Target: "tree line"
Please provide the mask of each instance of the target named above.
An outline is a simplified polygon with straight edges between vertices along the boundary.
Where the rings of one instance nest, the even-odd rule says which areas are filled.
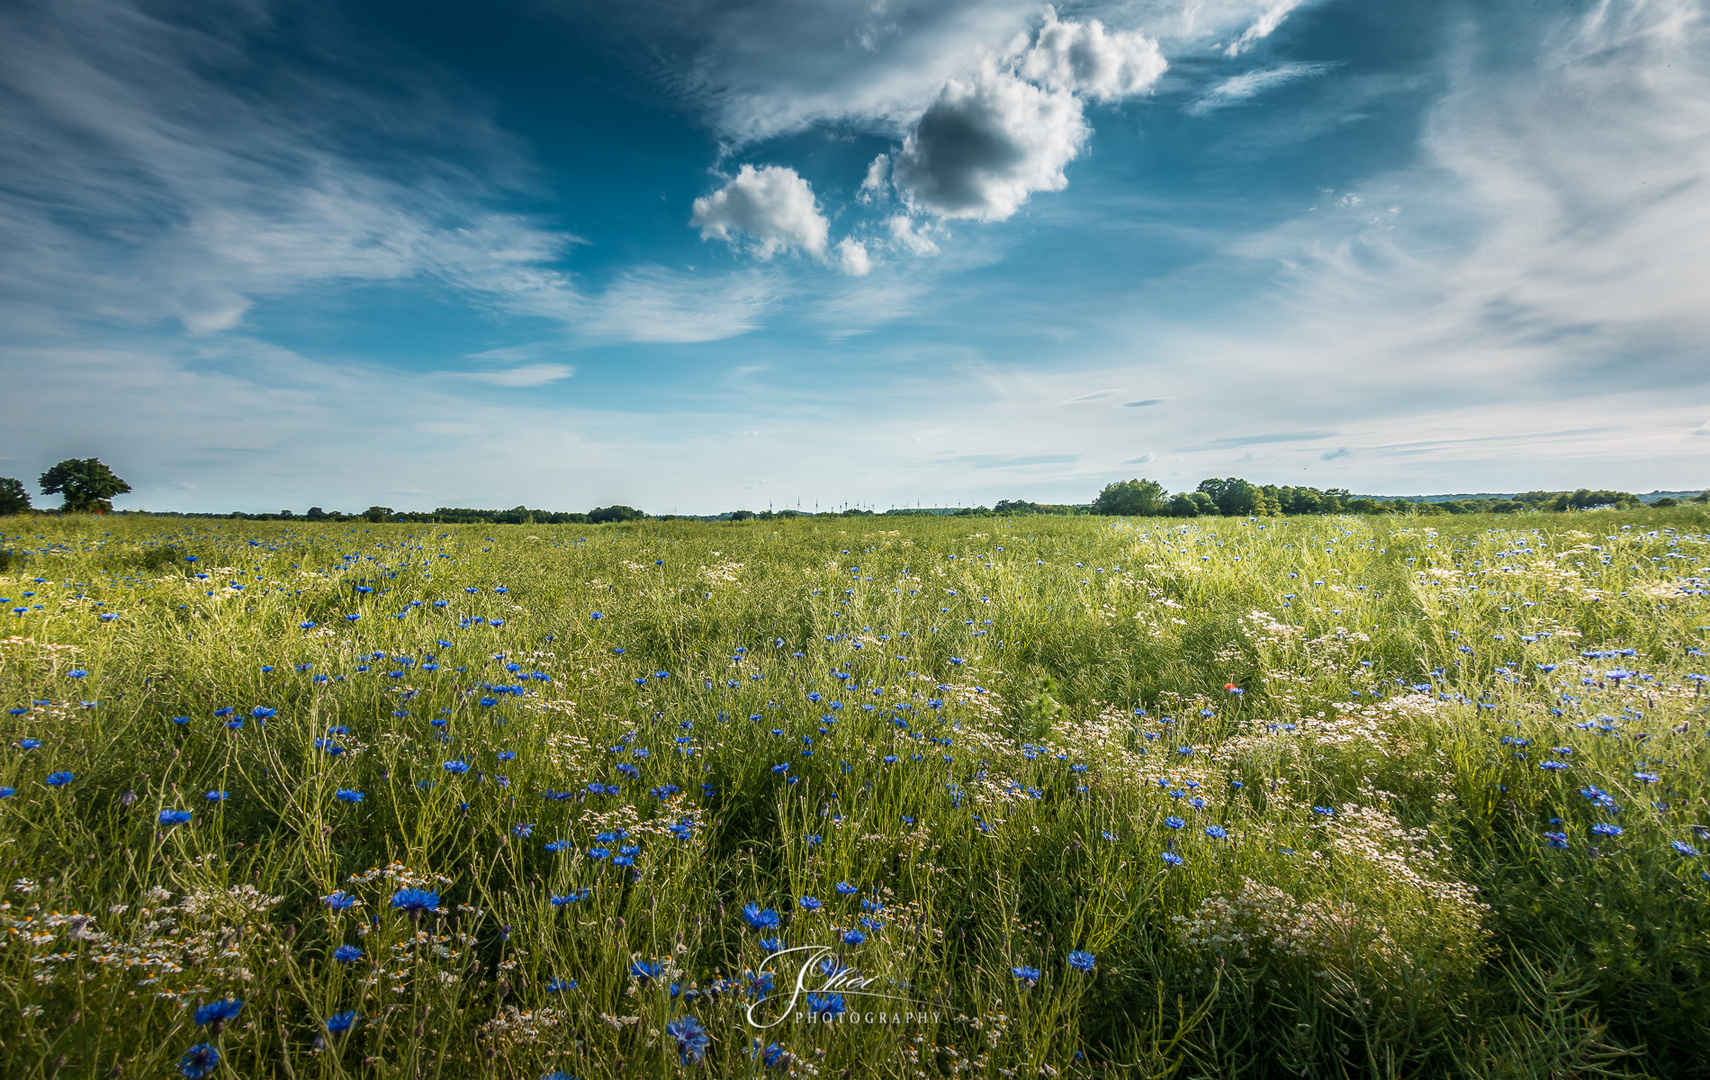
[[[1427,515],[1582,510],[1602,507],[1631,508],[1646,505],[1634,494],[1610,490],[1532,491],[1505,497],[1477,497],[1457,500],[1427,501],[1400,498],[1381,500],[1354,495],[1344,488],[1321,489],[1305,486],[1256,485],[1242,478],[1207,478],[1193,491],[1170,494],[1158,481],[1136,478],[1107,485],[1088,508],[1090,513],[1112,516],[1158,516],[1167,517],[1303,515],[1345,513],[1367,514],[1410,513]],[[1679,505],[1676,499],[1666,497],[1649,504],[1659,509]],[[1689,501],[1701,504],[1710,502],[1710,491],[1702,492]]]
[[[624,504],[599,507],[585,513],[532,509],[522,505],[506,510],[441,507],[430,512],[400,511],[377,504],[355,514],[310,507],[302,516],[288,509],[273,513],[164,513],[159,516],[245,520],[367,521],[460,524],[599,524],[642,520],[684,520],[769,521],[808,516],[843,517],[942,515],[965,517],[1028,515],[1032,514],[1173,517],[1407,513],[1423,515],[1585,510],[1601,507],[1630,508],[1646,505],[1634,494],[1612,490],[1534,491],[1507,496],[1424,501],[1400,498],[1382,500],[1353,495],[1347,489],[1256,484],[1234,477],[1204,479],[1194,490],[1171,494],[1158,481],[1138,478],[1108,484],[1090,504],[1045,504],[1022,500],[1000,500],[995,507],[872,510],[855,508],[810,515],[797,510],[765,511],[736,510],[711,519],[687,515],[650,515]],[[62,496],[61,512],[109,512],[114,497],[131,491],[132,487],[96,458],[64,460],[43,473],[37,482],[45,494]],[[21,481],[0,476],[0,516],[31,511],[31,497]],[[1656,509],[1678,506],[1678,500],[1666,496],[1648,504]],[[1710,490],[1686,500],[1694,504],[1710,504]]]

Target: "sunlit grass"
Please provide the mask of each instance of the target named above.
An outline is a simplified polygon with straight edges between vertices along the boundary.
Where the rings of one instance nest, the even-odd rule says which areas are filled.
[[[616,527],[224,524],[141,519],[1,518],[5,750],[0,825],[8,934],[0,962],[0,1033],[9,1075],[174,1075],[194,1045],[218,1049],[217,1076],[583,1076],[783,1073],[832,1076],[1049,1075],[1695,1075],[1709,1031],[1705,780],[1706,518],[1683,510],[1418,519],[844,519]],[[787,1002],[798,965],[769,951],[823,944],[895,1002],[846,994],[849,1011],[908,1013],[902,1024],[749,1024]],[[235,998],[245,1006],[218,1030],[195,1022],[197,1006]],[[392,907],[406,887],[439,894],[435,911]],[[712,1036],[701,1061],[677,1025],[688,1015]],[[758,931],[742,915],[750,901],[779,918]]]

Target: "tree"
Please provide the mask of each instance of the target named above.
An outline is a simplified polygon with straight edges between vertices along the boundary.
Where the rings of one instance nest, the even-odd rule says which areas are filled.
[[[1217,479],[1212,478],[1201,481],[1197,491],[1208,496],[1216,506],[1219,513],[1225,516],[1245,516],[1258,513],[1262,508],[1262,494],[1255,486],[1243,479],[1237,478]]]
[[[31,499],[23,483],[17,479],[0,477],[0,516],[20,514],[31,509]]]
[[[626,505],[615,505],[607,507],[595,509],[588,514],[588,522],[595,524],[601,524],[611,522],[624,522],[643,519],[646,515],[642,512]]]
[[[1162,511],[1167,516],[1188,518],[1197,517],[1201,513],[1199,505],[1189,493],[1176,493]]]
[[[377,523],[394,516],[395,512],[392,508],[380,506],[371,506],[364,512],[364,516],[367,521]]]
[[[1165,489],[1158,482],[1148,479],[1132,479],[1125,482],[1118,482],[1107,485],[1092,503],[1091,513],[1109,516],[1155,516],[1162,511],[1165,500]]]
[[[86,459],[68,459],[57,464],[41,475],[39,485],[46,495],[61,494],[64,498],[63,512],[104,512],[111,509],[111,500],[114,496],[130,492],[132,488],[96,458]]]

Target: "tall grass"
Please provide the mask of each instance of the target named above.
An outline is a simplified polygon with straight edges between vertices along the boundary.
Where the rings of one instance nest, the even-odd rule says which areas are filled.
[[[1703,513],[1683,510],[1487,518],[1256,520],[841,520],[616,526],[369,526],[46,518],[0,519],[5,555],[0,837],[7,933],[0,960],[0,1052],[8,1075],[338,1077],[795,1075],[854,1076],[1699,1076],[1710,1030],[1705,698],[1710,542]],[[868,981],[839,1022],[754,1026],[782,1012],[800,966],[781,947],[819,946]],[[235,1018],[199,1025],[199,1006],[241,999]],[[393,906],[410,887],[438,894],[430,911]]]

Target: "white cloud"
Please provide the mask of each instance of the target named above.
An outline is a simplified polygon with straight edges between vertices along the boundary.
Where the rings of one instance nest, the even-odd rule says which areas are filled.
[[[1343,65],[1339,62],[1296,62],[1237,75],[1216,84],[1185,110],[1193,115],[1203,115],[1222,108],[1239,104],[1285,84],[1322,75]]]
[[[776,278],[753,271],[721,275],[685,273],[654,267],[629,272],[588,302],[590,310],[581,327],[595,337],[650,343],[685,344],[720,340],[758,330],[763,312],[778,298],[783,287]]]
[[[1225,51],[1226,56],[1235,57],[1246,51],[1259,41],[1273,33],[1290,13],[1303,4],[1306,0],[1274,0],[1242,34],[1239,38],[1229,44]]]
[[[1154,463],[1157,459],[1157,455],[1150,453],[1145,453],[1137,457],[1122,461],[1122,465],[1137,465]]]
[[[1700,437],[1710,436],[1710,420],[1697,425],[1689,431],[1689,436]]]
[[[837,263],[842,273],[856,277],[866,276],[872,270],[872,260],[864,244],[852,238],[845,238],[836,245]]]
[[[858,199],[861,203],[866,204],[883,197],[886,190],[891,157],[887,154],[879,154],[870,164],[858,192]]]
[[[404,74],[390,81],[365,70],[361,86],[331,74],[352,57],[328,55],[315,75],[258,64],[249,49],[268,17],[261,7],[233,11],[197,30],[174,22],[160,8],[126,0],[72,0],[58,5],[0,8],[0,141],[0,267],[7,301],[42,325],[66,310],[122,322],[150,324],[174,317],[195,336],[233,331],[256,302],[318,284],[436,278],[483,305],[572,321],[580,300],[567,278],[552,266],[577,240],[539,219],[489,209],[529,168],[513,144],[436,84]],[[405,138],[420,146],[405,169],[371,166],[346,145]],[[237,95],[222,81],[235,72],[264,84]]]
[[[497,386],[521,388],[536,387],[571,378],[575,373],[575,368],[568,365],[552,363],[539,363],[493,372],[459,373],[459,377],[467,378]]]
[[[1068,184],[1063,167],[1078,154],[1088,135],[1079,100],[1067,91],[1040,88],[987,64],[970,81],[950,80],[907,137],[893,165],[894,181],[911,206],[945,217],[998,221],[1011,217],[1033,192],[1059,190]]]
[[[893,242],[916,256],[929,256],[938,254],[939,250],[938,246],[924,234],[926,227],[924,223],[918,232],[912,220],[907,215],[897,215],[888,219],[887,225]]]
[[[659,58],[661,76],[704,111],[710,126],[731,145],[742,146],[829,122],[902,135],[952,78],[965,78],[986,57],[1028,44],[1044,10],[1038,0],[684,0],[632,0],[627,5],[599,9],[625,21]],[[1077,0],[1073,7],[1078,19],[1144,29],[1166,55],[1199,51],[1240,34],[1268,9],[1271,0]],[[586,6],[558,0],[566,11]]]
[[[1015,59],[1016,71],[1027,80],[1097,100],[1111,101],[1152,91],[1168,66],[1157,42],[1136,31],[1108,31],[1097,18],[1084,23],[1059,21],[1053,7],[1047,5],[1043,23],[1032,45]]]
[[[768,165],[757,168],[746,164],[718,191],[694,200],[691,225],[700,229],[702,239],[720,238],[736,244],[735,233],[744,233],[755,241],[754,253],[767,259],[782,250],[798,248],[818,257],[825,253],[829,224],[820,212],[810,184],[789,167]]]

